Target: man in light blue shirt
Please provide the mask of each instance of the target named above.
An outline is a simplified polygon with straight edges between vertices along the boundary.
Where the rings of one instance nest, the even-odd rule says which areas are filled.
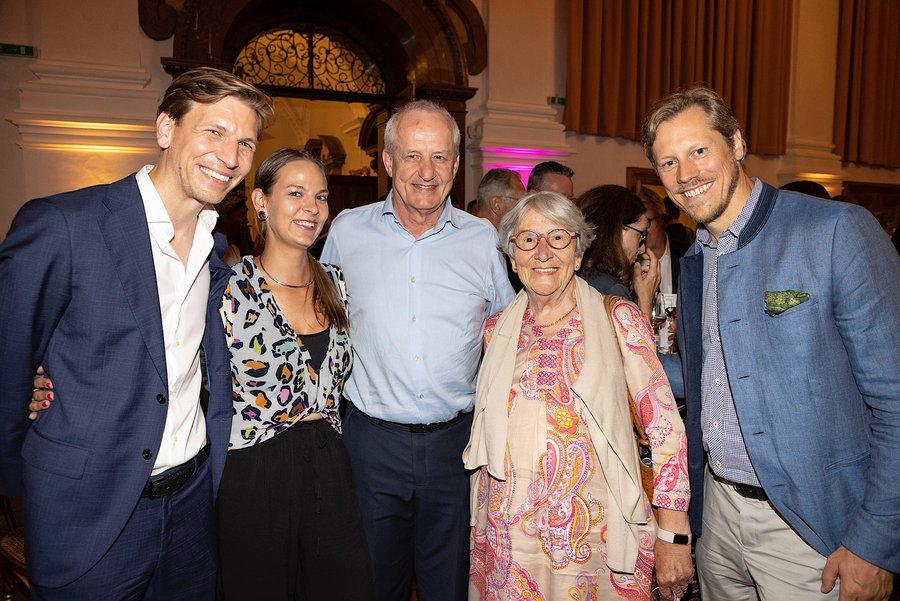
[[[343,433],[353,467],[354,487],[359,500],[372,560],[377,600],[408,600],[411,575],[414,567],[420,599],[465,599],[467,592],[469,533],[468,480],[460,457],[469,435],[484,321],[490,314],[505,307],[513,296],[494,230],[489,223],[452,207],[448,194],[459,165],[459,128],[446,110],[429,101],[416,101],[401,108],[387,123],[383,161],[394,186],[385,201],[346,211],[335,219],[320,260],[342,267],[348,287],[351,333],[355,356],[354,367],[343,394],[349,400]]]

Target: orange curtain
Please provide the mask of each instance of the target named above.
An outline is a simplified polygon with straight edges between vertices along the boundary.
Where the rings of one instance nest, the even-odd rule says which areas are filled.
[[[741,123],[752,153],[781,154],[785,152],[788,108],[792,2],[788,0],[569,0],[569,20],[567,97],[564,119],[565,128],[582,134],[639,139],[643,117],[655,101],[681,87],[699,82],[710,86],[724,97]]]
[[[842,0],[838,52],[838,58],[835,99],[834,134],[835,151],[846,161],[866,163],[900,168],[900,37],[900,3],[895,0]]]

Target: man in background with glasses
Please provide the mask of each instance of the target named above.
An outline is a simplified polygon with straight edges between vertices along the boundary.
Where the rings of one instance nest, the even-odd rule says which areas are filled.
[[[525,193],[525,188],[518,174],[512,170],[501,168],[494,168],[485,173],[478,187],[477,205],[476,210],[478,216],[487,219],[497,229],[502,218],[508,211]]]
[[[502,218],[525,193],[525,188],[518,174],[512,170],[501,168],[495,168],[486,172],[479,185],[477,204],[477,216],[487,219],[497,229]],[[507,274],[514,291],[518,293],[522,288],[522,284],[518,276],[512,269],[508,256],[505,260],[507,268]]]

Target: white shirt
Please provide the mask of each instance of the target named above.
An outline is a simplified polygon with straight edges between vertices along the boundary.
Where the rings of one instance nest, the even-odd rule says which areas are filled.
[[[183,263],[170,244],[175,234],[174,227],[162,201],[149,176],[153,166],[149,164],[137,172],[136,177],[147,217],[161,313],[168,384],[167,417],[159,451],[152,471],[154,475],[181,464],[195,456],[206,443],[206,429],[204,416],[199,402],[202,380],[200,365],[200,347],[205,328],[210,282],[208,259],[214,245],[212,232],[218,216],[214,209],[205,209],[200,212],[187,264]]]
[[[663,293],[670,294],[676,292],[673,288],[672,265],[672,258],[668,239],[667,237],[665,250],[663,254],[659,259],[658,264],[661,278],[660,280],[659,291]]]

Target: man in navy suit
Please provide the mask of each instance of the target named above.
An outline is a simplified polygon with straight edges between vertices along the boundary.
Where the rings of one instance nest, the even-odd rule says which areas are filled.
[[[213,207],[248,174],[259,136],[273,113],[271,98],[233,75],[205,67],[179,75],[165,92],[156,121],[159,161],[118,182],[31,201],[20,210],[0,251],[0,341],[3,375],[0,391],[0,493],[21,497],[26,525],[26,555],[33,593],[37,599],[213,599],[216,569],[212,512],[214,494],[224,463],[232,413],[228,354],[218,309],[231,270],[220,260],[226,241],[211,233],[217,218]],[[33,372],[42,363],[53,378],[54,407],[31,425],[22,409],[31,397]]]
[[[699,87],[678,92],[658,102],[644,122],[643,148],[673,201],[699,224],[696,242],[681,261],[677,327],[687,402],[688,458],[692,492],[691,525],[697,536],[697,567],[703,597],[720,601],[754,599],[887,600],[892,586],[891,571],[900,571],[900,376],[900,262],[874,218],[861,207],[778,190],[746,174],[741,164],[747,150],[741,129],[725,102],[711,90]]]

